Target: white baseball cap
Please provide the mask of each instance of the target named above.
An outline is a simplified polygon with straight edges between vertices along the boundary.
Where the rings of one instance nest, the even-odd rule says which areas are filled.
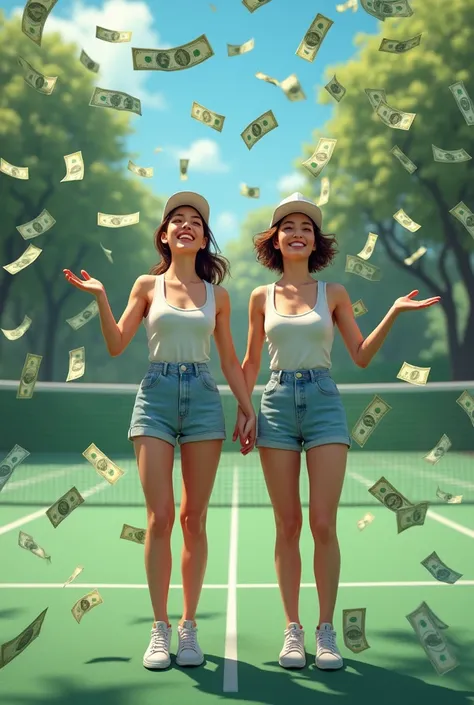
[[[169,198],[165,205],[162,218],[163,221],[171,211],[180,206],[189,206],[197,210],[207,225],[209,223],[210,211],[210,206],[206,199],[201,195],[194,192],[182,191],[174,194]]]
[[[322,224],[322,213],[319,207],[315,205],[315,203],[304,197],[300,192],[296,192],[282,200],[273,213],[270,227],[273,227],[278,221],[292,213],[302,213],[310,217],[321,230]]]

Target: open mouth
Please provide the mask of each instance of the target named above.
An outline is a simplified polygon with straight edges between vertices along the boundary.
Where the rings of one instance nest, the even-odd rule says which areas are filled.
[[[178,240],[183,241],[183,240],[188,241],[193,241],[194,239],[194,238],[191,234],[187,233],[181,233],[177,238]]]
[[[299,241],[295,241],[295,242],[290,243],[289,247],[294,248],[303,248],[307,245],[304,243]]]

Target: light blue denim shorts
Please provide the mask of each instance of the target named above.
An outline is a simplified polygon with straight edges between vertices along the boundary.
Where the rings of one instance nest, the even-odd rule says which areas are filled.
[[[224,414],[219,390],[206,363],[186,363],[151,362],[138,390],[132,414],[128,436],[129,440],[141,435],[159,438],[175,446],[177,441],[180,445],[187,442],[221,439],[226,439]]]
[[[328,369],[316,368],[311,370],[273,371],[262,395],[258,419],[257,447],[267,447],[300,451],[326,444],[337,443],[346,444],[350,448],[352,444],[348,429],[346,415],[337,385],[331,377]]]

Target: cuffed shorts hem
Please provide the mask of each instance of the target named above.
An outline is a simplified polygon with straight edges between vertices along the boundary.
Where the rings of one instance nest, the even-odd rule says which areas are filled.
[[[169,443],[174,446],[176,446],[176,439],[172,435],[165,433],[167,432],[160,431],[152,427],[144,426],[134,426],[129,429],[128,436],[128,441],[133,441],[133,437],[140,436],[147,436],[157,438],[165,441]]]
[[[256,447],[265,447],[278,449],[293,450],[300,452],[302,451],[302,446],[297,444],[285,443],[280,442],[269,439],[261,438],[257,438],[256,443]]]
[[[304,443],[303,447],[305,451],[307,451],[314,447],[329,444],[342,444],[347,445],[350,449],[352,444],[350,439],[346,437],[330,437],[328,438],[320,439]]]
[[[178,441],[180,445],[191,442],[199,441],[214,440],[226,440],[226,434],[222,432],[212,432],[214,433],[202,434],[197,434],[190,436],[180,437]]]

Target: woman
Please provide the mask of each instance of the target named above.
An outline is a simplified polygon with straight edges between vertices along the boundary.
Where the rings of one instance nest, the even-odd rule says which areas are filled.
[[[268,491],[273,506],[276,526],[275,564],[287,625],[279,663],[283,668],[305,666],[304,632],[299,617],[299,594],[301,575],[299,540],[302,522],[299,482],[301,450],[305,450],[310,489],[309,516],[314,545],[314,571],[319,600],[320,617],[316,631],[316,666],[322,669],[341,669],[343,661],[337,646],[333,620],[340,570],[340,555],[336,529],[336,515],[345,473],[347,452],[351,445],[345,414],[338,389],[330,374],[334,324],[338,327],[349,352],[356,365],[365,368],[381,346],[396,317],[403,311],[425,308],[440,301],[440,296],[418,302],[411,299],[418,291],[397,299],[384,319],[365,340],[355,320],[349,295],[343,285],[314,280],[310,275],[329,265],[337,252],[335,237],[322,234],[322,214],[318,207],[297,192],[281,202],[274,212],[269,229],[254,238],[257,260],[265,267],[283,274],[277,283],[255,288],[250,297],[248,342],[243,368],[248,389],[251,394],[259,372],[263,344],[266,336],[269,346],[271,376],[262,397],[258,421],[257,445]],[[239,408],[234,439],[245,417]]]
[[[115,357],[123,352],[135,334],[143,317],[148,339],[150,367],[140,385],[133,410],[128,437],[133,442],[147,507],[148,525],[145,544],[145,564],[154,617],[150,643],[143,659],[144,667],[162,670],[170,665],[171,626],[168,619],[167,602],[171,572],[170,538],[175,515],[172,478],[174,451],[177,439],[180,444],[183,488],[180,516],[184,540],[181,564],[184,602],[183,616],[178,627],[179,642],[176,662],[182,666],[198,666],[205,660],[198,643],[195,616],[202,587],[207,559],[206,515],[225,436],[224,416],[219,391],[207,365],[209,359],[210,335],[214,335],[223,373],[241,408],[238,434],[242,445],[241,452],[246,455],[254,447],[256,418],[230,332],[230,307],[228,292],[219,285],[228,271],[228,260],[210,251],[210,242],[216,247],[209,225],[209,205],[202,196],[191,192],[181,192],[173,195],[165,205],[162,222],[155,233],[154,244],[161,257],[160,263],[152,268],[149,275],[139,276],[133,286],[127,307],[117,325],[109,306],[103,285],[82,269],[83,281],[68,270],[63,270],[69,283],[95,295],[98,302],[102,330],[110,354]]]

